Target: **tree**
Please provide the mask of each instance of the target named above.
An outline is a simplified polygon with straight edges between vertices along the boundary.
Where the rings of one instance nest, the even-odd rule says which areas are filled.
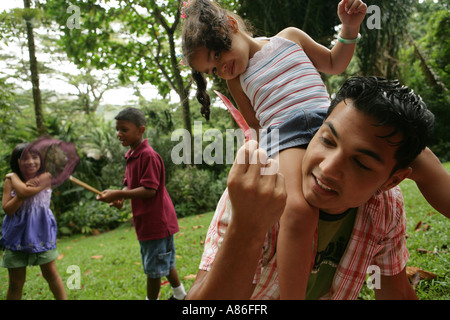
[[[415,8],[415,0],[382,1],[372,0],[365,1],[369,8],[373,5],[379,8],[380,20],[379,29],[364,23],[361,26],[362,39],[356,49],[356,53],[361,74],[366,75],[375,75],[385,77],[391,79],[398,78],[399,74],[399,50],[407,34],[407,27],[411,14]]]
[[[84,67],[91,66],[100,69],[112,67],[120,71],[119,79],[123,82],[137,81],[143,84],[148,82],[157,87],[164,98],[173,90],[177,93],[182,104],[184,128],[191,132],[189,93],[191,82],[188,74],[183,74],[177,56],[176,36],[180,23],[180,8],[181,0],[161,1],[138,1],[120,0],[115,7],[109,5],[109,1],[91,0],[76,3],[79,22],[79,28],[67,23],[70,16],[68,12],[68,6],[64,0],[48,0],[44,6],[47,16],[59,23],[64,33],[59,43],[76,65]]]
[[[450,93],[448,89],[450,85],[449,59],[450,55],[450,42],[448,36],[450,28],[450,12],[446,1],[435,2],[431,0],[427,0],[417,5],[416,10],[412,15],[408,25],[408,37],[403,45],[400,57],[401,63],[401,72],[400,77],[402,81],[420,95],[435,116],[435,132],[431,147],[434,153],[443,161],[448,161],[450,157],[450,132],[448,128],[450,124]]]
[[[93,74],[95,70],[91,67],[82,67],[79,75],[74,75],[67,73],[63,73],[64,77],[70,81],[68,82],[78,90],[78,100],[81,104],[85,114],[91,114],[96,112],[105,93],[109,90],[118,87],[119,83],[117,79],[117,74],[111,71],[109,72],[104,72],[100,77]]]
[[[122,19],[131,30],[136,30],[134,33],[134,41],[128,44],[125,48],[130,49],[130,44],[138,49],[138,54],[127,55],[127,61],[133,61],[138,69],[132,69],[128,68],[128,64],[121,66],[121,70],[129,74],[138,75],[138,78],[141,83],[149,81],[153,84],[157,84],[159,89],[163,96],[169,93],[170,89],[174,90],[180,98],[182,111],[183,127],[192,135],[192,127],[190,114],[189,95],[191,82],[187,77],[183,77],[181,73],[180,64],[176,51],[176,33],[180,23],[180,7],[181,1],[167,1],[167,4],[162,3],[158,5],[154,0],[147,2],[142,1],[138,4],[129,0],[125,0],[122,13]],[[151,37],[148,41],[143,41],[137,37],[141,34],[145,34]],[[137,52],[128,50],[123,52],[135,53]],[[161,77],[166,81],[161,82]],[[152,65],[155,67],[147,68]],[[169,20],[173,20],[172,24]]]
[[[29,53],[30,65],[32,88],[35,112],[37,131],[40,136],[45,135],[47,132],[45,125],[44,115],[42,109],[42,103],[41,94],[39,86],[39,80],[38,63],[36,57],[36,50],[34,40],[33,28],[32,21],[33,17],[35,17],[36,11],[31,11],[30,9],[31,7],[30,0],[24,0],[24,9],[25,7],[23,18],[25,19],[27,34],[28,45]]]
[[[335,26],[340,23],[337,14],[337,1],[333,0],[312,1],[312,0],[303,1],[283,0],[240,0],[241,6],[238,10],[241,16],[250,22],[254,28],[255,35],[262,36],[272,36],[276,34],[286,27],[298,27],[304,31],[321,44],[328,46],[331,42],[335,33]]]

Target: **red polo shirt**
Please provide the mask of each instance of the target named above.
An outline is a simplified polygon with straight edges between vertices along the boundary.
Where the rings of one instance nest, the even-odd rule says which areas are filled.
[[[175,210],[173,204],[165,186],[165,173],[164,164],[159,154],[148,144],[148,140],[146,139],[133,151],[130,149],[125,156],[127,162],[125,174],[125,178],[123,184],[129,189],[134,189],[142,186],[148,188],[156,190],[156,195],[152,198],[147,198],[131,199],[133,218],[134,223],[138,240],[142,241],[160,239],[165,238],[179,231],[178,223]]]

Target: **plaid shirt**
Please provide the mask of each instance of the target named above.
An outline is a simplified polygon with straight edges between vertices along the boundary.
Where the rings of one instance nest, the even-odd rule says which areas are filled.
[[[330,291],[324,298],[329,299],[356,299],[366,279],[368,267],[374,265],[380,268],[381,275],[390,276],[395,275],[404,269],[409,258],[409,254],[406,247],[406,218],[404,210],[403,197],[398,186],[381,194],[374,196],[363,206],[359,207],[351,237],[345,252],[337,268]],[[279,292],[278,277],[276,267],[276,246],[279,229],[279,224],[275,224],[266,235],[254,281],[256,287],[251,299],[279,299]],[[199,269],[209,271],[224,237],[231,218],[231,205],[226,189],[219,202],[208,231],[204,250]]]

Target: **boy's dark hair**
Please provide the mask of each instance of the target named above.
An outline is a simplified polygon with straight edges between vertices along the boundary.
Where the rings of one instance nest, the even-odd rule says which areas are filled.
[[[137,127],[146,126],[146,119],[145,115],[141,110],[136,108],[129,107],[119,112],[115,118],[115,120],[121,120],[128,121],[134,123]]]
[[[242,18],[235,14],[222,8],[215,1],[207,0],[190,0],[185,8],[186,16],[182,32],[182,50],[184,59],[189,65],[192,55],[195,55],[197,48],[204,47],[214,52],[221,53],[219,52],[230,50],[232,45],[230,33],[228,16],[232,16],[238,23],[241,30],[250,34],[248,27]],[[206,90],[207,84],[204,74],[196,70],[192,69],[192,76],[197,85],[197,91],[196,95],[197,99],[201,105],[201,113],[208,121],[210,114],[210,98]]]
[[[396,80],[389,80],[378,77],[354,77],[347,80],[341,88],[331,103],[327,116],[332,112],[337,104],[348,99],[352,101],[354,107],[361,111],[365,114],[372,117],[378,121],[377,126],[387,126],[394,129],[389,135],[380,137],[388,139],[398,133],[402,133],[402,140],[395,144],[391,142],[393,146],[398,146],[395,156],[397,163],[393,171],[394,172],[398,169],[408,167],[413,160],[420,154],[430,141],[434,128],[434,115],[427,108],[422,98],[407,87],[402,85]]]

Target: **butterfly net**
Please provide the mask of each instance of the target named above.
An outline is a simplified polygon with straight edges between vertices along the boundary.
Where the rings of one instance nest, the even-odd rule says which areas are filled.
[[[41,161],[41,172],[47,172],[51,174],[51,185],[53,189],[60,185],[69,178],[76,168],[80,161],[80,158],[75,147],[74,143],[63,141],[49,137],[43,137],[32,142],[27,146],[23,152],[25,154],[30,152],[39,154]]]

